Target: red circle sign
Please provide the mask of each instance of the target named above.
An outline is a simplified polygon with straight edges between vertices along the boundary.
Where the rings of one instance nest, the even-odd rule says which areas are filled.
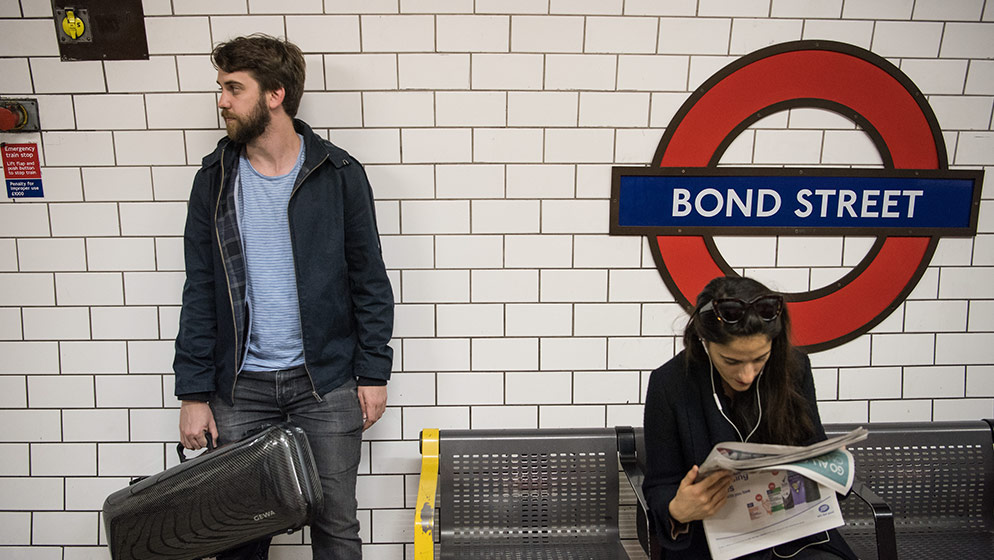
[[[760,50],[729,65],[698,88],[672,120],[660,142],[652,165],[659,167],[714,167],[731,141],[752,123],[774,112],[797,107],[818,107],[833,110],[855,121],[873,139],[887,167],[902,169],[947,169],[945,146],[934,114],[919,89],[896,67],[873,53],[851,45],[822,41],[797,41]],[[888,316],[904,299],[924,273],[939,237],[887,237],[881,237],[860,264],[842,279],[822,289],[787,295],[795,343],[811,352],[831,348],[860,336]],[[658,236],[653,248],[661,273],[674,295],[689,309],[706,283],[716,276],[736,274],[719,254],[711,236]]]

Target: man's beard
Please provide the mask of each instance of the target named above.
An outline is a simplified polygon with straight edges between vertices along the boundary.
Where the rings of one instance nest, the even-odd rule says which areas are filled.
[[[270,123],[271,117],[264,95],[260,95],[259,101],[251,113],[244,119],[230,113],[222,112],[222,117],[234,117],[234,121],[226,121],[226,127],[228,136],[232,141],[243,144],[246,144],[257,138],[263,134]]]

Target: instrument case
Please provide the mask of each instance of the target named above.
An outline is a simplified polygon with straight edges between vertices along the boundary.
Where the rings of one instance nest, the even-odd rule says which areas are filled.
[[[131,485],[113,493],[104,501],[103,512],[107,538],[113,560],[192,560],[202,558],[263,537],[294,531],[309,523],[322,506],[322,489],[309,444],[303,430],[289,423],[282,423],[264,429],[237,442],[213,449],[193,459],[185,459],[182,446],[178,446],[181,463],[158,474],[132,481]]]

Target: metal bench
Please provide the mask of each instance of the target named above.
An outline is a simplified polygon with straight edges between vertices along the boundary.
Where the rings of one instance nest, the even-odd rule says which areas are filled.
[[[870,433],[868,439],[848,447],[855,457],[857,480],[851,492],[860,499],[848,498],[841,503],[846,524],[840,531],[860,558],[886,560],[992,558],[994,550],[994,420],[964,422],[882,423],[865,425]],[[645,467],[642,428],[619,428],[619,447],[623,439],[632,441],[636,452],[622,455],[622,465],[635,491],[640,505],[637,522],[640,544],[651,559],[665,558],[664,552],[658,543],[641,488]],[[825,425],[828,436],[840,435],[858,426],[854,424]]]
[[[881,516],[868,516],[864,510],[855,510],[859,502],[850,499],[843,502],[843,513],[848,523],[843,533],[855,552],[863,558],[899,558],[903,560],[951,558],[994,558],[994,419],[958,422],[902,423],[869,424],[870,437],[849,448],[855,457],[857,477],[887,504],[892,513],[895,547],[894,554],[881,546],[879,531],[873,532],[874,523]],[[841,434],[857,425],[825,425],[829,436]]]
[[[415,558],[539,560],[628,560],[619,532],[619,492],[618,439],[614,428],[593,429],[467,430],[423,430],[421,436],[422,466],[415,520]]]

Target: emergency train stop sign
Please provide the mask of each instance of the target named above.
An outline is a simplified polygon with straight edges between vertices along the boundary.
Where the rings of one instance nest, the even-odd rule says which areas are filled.
[[[614,167],[612,176],[611,235],[647,235],[660,273],[673,296],[689,311],[706,283],[716,276],[736,274],[717,249],[713,236],[801,235],[872,236],[877,240],[862,261],[841,279],[821,289],[785,295],[792,318],[794,343],[810,352],[836,347],[865,333],[899,307],[924,273],[941,236],[974,236],[977,229],[983,170],[949,170],[944,142],[936,118],[922,93],[897,67],[871,52],[852,45],[826,41],[796,41],[759,50],[728,65],[699,87],[674,116],[660,142],[651,167]],[[884,169],[717,167],[730,142],[755,122],[778,111],[803,107],[827,109],[853,120],[872,140],[882,157]]]

